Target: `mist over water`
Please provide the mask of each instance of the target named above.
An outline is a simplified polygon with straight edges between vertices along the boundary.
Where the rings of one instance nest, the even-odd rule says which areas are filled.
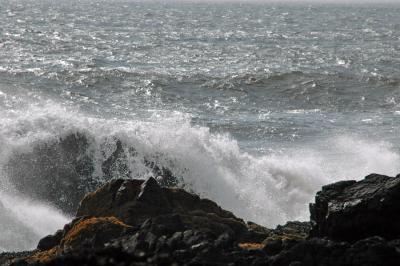
[[[145,178],[154,174],[143,158],[149,159],[171,170],[181,181],[180,186],[215,201],[238,216],[271,227],[288,220],[308,220],[308,204],[321,186],[341,179],[358,179],[373,172],[396,176],[400,169],[399,98],[400,81],[397,74],[400,67],[400,7],[358,7],[298,5],[177,4],[169,3],[96,2],[0,1],[0,151],[0,212],[0,250],[21,250],[34,248],[40,238],[57,230],[70,220],[71,213],[58,203],[69,203],[68,191],[61,191],[56,201],[42,200],[42,186],[49,180],[75,190],[67,174],[78,175],[70,166],[70,158],[56,145],[69,136],[84,136],[85,141],[70,143],[92,162],[82,181],[106,181],[101,164],[114,152],[117,138],[127,153],[131,178]],[[23,192],[18,184],[31,175],[36,178],[34,188]]]

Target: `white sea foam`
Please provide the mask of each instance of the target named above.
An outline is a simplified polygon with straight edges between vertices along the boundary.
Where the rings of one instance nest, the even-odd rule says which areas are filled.
[[[329,8],[306,6],[297,8],[269,5],[221,5],[205,6],[149,4],[126,1],[103,1],[102,5],[89,8],[91,1],[76,1],[73,6],[67,1],[60,1],[51,8],[33,1],[2,1],[2,8],[7,12],[0,12],[2,31],[0,63],[0,210],[0,249],[33,249],[41,236],[61,227],[66,218],[51,206],[53,202],[38,202],[39,196],[35,189],[18,190],[16,179],[33,186],[45,186],[58,173],[65,173],[64,159],[45,160],[63,150],[55,143],[62,137],[77,132],[87,135],[94,162],[94,178],[102,179],[102,161],[115,150],[115,138],[121,139],[124,148],[134,147],[138,155],[128,159],[133,177],[145,178],[151,174],[143,159],[145,157],[172,170],[173,174],[182,178],[185,187],[203,196],[211,198],[240,217],[270,226],[293,219],[308,220],[308,204],[320,186],[337,180],[359,178],[372,172],[394,175],[399,171],[399,104],[397,68],[399,55],[397,37],[399,18],[397,9],[383,8],[371,13],[368,9],[348,6]],[[342,42],[341,49],[332,49],[332,41]],[[166,110],[178,110],[192,114],[194,119],[189,115]],[[369,16],[367,26],[364,20],[353,18]],[[28,153],[31,157],[19,157],[20,153]],[[216,134],[213,130],[233,135]],[[50,150],[49,154],[34,156]],[[266,153],[255,155],[254,150]],[[68,199],[59,195],[61,202]]]
[[[11,251],[26,250],[35,248],[39,240],[43,237],[49,234],[53,234],[57,230],[62,228],[69,220],[69,219],[59,211],[47,205],[24,198],[15,194],[9,194],[1,190],[0,195],[0,231],[2,232],[0,236],[0,250],[7,251]]]

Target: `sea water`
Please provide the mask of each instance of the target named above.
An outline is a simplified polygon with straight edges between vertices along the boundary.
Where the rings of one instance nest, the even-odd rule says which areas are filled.
[[[359,179],[372,172],[395,175],[400,171],[400,15],[400,5],[351,5],[231,3],[158,3],[123,1],[0,0],[0,250],[20,250],[34,248],[41,237],[54,232],[68,222],[71,215],[40,199],[40,195],[20,193],[14,184],[13,176],[8,170],[11,159],[30,152],[38,145],[46,146],[70,134],[82,134],[88,137],[95,163],[93,177],[102,179],[101,163],[113,150],[113,139],[120,139],[125,149],[134,148],[138,155],[130,161],[131,178],[144,178],[152,174],[142,159],[146,157],[171,170],[174,175],[182,178],[180,186],[216,202],[239,217],[271,227],[289,220],[309,220],[308,204],[322,185],[345,179]],[[68,162],[55,166],[54,178],[61,176]],[[45,170],[46,162],[36,162],[35,171]],[[24,169],[14,158],[13,167]]]

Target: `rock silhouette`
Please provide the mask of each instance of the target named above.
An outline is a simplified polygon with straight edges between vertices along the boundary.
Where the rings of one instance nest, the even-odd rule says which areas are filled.
[[[26,253],[4,253],[0,255],[0,261],[5,265],[253,265],[283,266],[334,265],[344,266],[367,265],[400,265],[400,240],[396,225],[399,221],[397,213],[390,215],[391,211],[397,212],[399,178],[373,174],[360,181],[345,181],[325,186],[317,193],[315,203],[310,205],[311,215],[311,222],[303,222],[293,221],[272,230],[251,222],[245,222],[230,212],[223,209],[211,200],[205,199],[179,188],[163,187],[152,177],[146,180],[130,179],[116,179],[110,181],[95,191],[86,195],[80,203],[76,218],[53,235],[47,236],[39,242],[37,250]]]

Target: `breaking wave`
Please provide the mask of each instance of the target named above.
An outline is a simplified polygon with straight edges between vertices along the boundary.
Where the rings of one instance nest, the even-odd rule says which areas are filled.
[[[73,213],[80,198],[86,193],[112,177],[141,178],[168,173],[177,178],[178,185],[215,201],[223,207],[234,212],[237,216],[268,226],[274,226],[285,221],[297,219],[308,220],[308,204],[321,186],[336,180],[360,178],[372,172],[395,175],[400,167],[399,154],[393,151],[389,143],[362,139],[355,136],[337,136],[317,141],[305,148],[295,148],[259,156],[250,154],[241,150],[236,140],[229,135],[212,133],[208,127],[193,126],[189,115],[177,112],[171,113],[157,113],[147,121],[96,118],[48,101],[46,105],[35,105],[8,113],[1,117],[0,140],[1,147],[0,158],[2,176],[1,183],[0,206],[7,211],[2,212],[1,223],[8,235],[1,235],[0,246],[6,250],[15,250],[33,248],[41,237],[62,227]]]

